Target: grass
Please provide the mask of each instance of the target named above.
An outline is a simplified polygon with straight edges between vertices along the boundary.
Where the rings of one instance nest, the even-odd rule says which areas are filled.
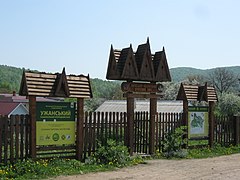
[[[203,148],[188,149],[184,149],[180,150],[186,155],[182,156],[175,156],[167,157],[161,152],[157,152],[153,157],[153,158],[158,159],[192,159],[209,158],[216,157],[224,155],[228,155],[233,154],[240,153],[240,145],[236,146],[229,145],[231,146],[227,147],[224,147],[218,144],[217,144],[212,148],[208,147],[210,146],[201,147]]]
[[[62,175],[66,175],[85,174],[91,172],[107,171],[122,167],[135,165],[140,163],[144,163],[143,159],[139,157],[133,157],[135,158],[131,158],[127,164],[123,165],[115,165],[110,163],[108,164],[94,164],[82,163],[79,161],[72,159],[58,159],[42,160],[34,161],[30,159],[26,160],[22,162],[18,162],[14,165],[0,166],[0,179],[15,179],[19,180],[32,179],[45,179],[50,177],[54,177]]]
[[[212,148],[206,147],[198,149],[192,149],[188,150],[188,154],[186,158],[190,159],[191,158],[204,158],[215,157],[223,155],[228,155],[238,153],[240,153],[240,146],[234,146],[230,145],[229,147],[223,147],[217,144]]]
[[[135,156],[128,159],[127,163],[121,164],[117,164],[110,161],[106,164],[90,163],[87,162],[85,163],[72,159],[62,159],[56,158],[48,160],[42,160],[34,161],[30,159],[26,160],[22,162],[18,162],[13,165],[9,164],[10,165],[0,165],[0,179],[15,179],[19,180],[30,179],[44,179],[57,176],[64,175],[68,175],[85,174],[90,172],[94,172],[114,170],[118,168],[136,165],[141,163],[145,163],[144,159],[139,156]],[[240,153],[240,146],[235,146],[223,147],[219,145],[215,145],[214,148],[207,147],[195,149],[187,149],[187,155],[181,159],[205,158],[216,157],[216,156],[227,155],[236,153]],[[156,155],[151,158],[165,158],[162,153],[156,153]],[[174,159],[180,159],[175,157]]]

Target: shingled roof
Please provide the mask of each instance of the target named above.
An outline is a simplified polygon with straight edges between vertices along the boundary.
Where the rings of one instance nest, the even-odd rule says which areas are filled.
[[[139,45],[136,52],[132,51],[132,46],[118,50],[120,49],[113,49],[113,46],[111,46],[109,60],[107,73],[106,78],[112,80],[126,80],[141,81],[160,82],[167,81],[171,81],[171,78],[166,56],[165,49],[161,51],[157,52],[154,54],[151,53],[149,38],[146,43]],[[124,71],[127,67],[128,71]]]
[[[81,75],[77,76],[75,75],[66,75],[65,71],[65,67],[62,72],[63,73],[57,73],[55,74],[38,72],[24,71],[23,74],[19,93],[20,95],[31,96],[52,97],[65,97],[84,98],[88,98],[92,97],[92,93],[91,88],[89,75],[87,76]]]
[[[209,102],[210,101],[215,102],[219,99],[217,99],[217,95],[214,87],[212,86],[208,86],[206,82],[204,86],[196,85],[190,85],[181,83],[180,90],[179,88],[178,94],[176,99],[178,100],[193,101],[205,101]]]

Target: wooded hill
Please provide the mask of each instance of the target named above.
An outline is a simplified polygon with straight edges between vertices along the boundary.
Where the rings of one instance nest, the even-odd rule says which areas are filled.
[[[177,68],[172,68],[171,67],[170,72],[172,79],[173,82],[179,82],[183,81],[187,79],[187,77],[192,76],[201,76],[206,77],[216,69],[217,68],[207,69],[205,70],[199,69],[188,67],[179,67]],[[228,71],[232,71],[236,76],[238,75],[239,77],[240,73],[240,66],[232,66],[230,67],[223,67]]]
[[[23,70],[22,68],[18,68],[4,65],[0,65],[0,93],[10,93],[14,91],[18,92],[20,85],[21,78]],[[96,78],[91,80],[93,93],[94,97],[101,97],[109,99],[114,96],[121,96],[121,90],[119,89],[120,85],[120,81],[107,81]],[[210,69],[204,70],[186,67],[181,67],[177,68],[174,68],[170,69],[171,76],[173,82],[180,82],[187,79],[188,77],[193,76],[208,76],[208,74],[214,71],[214,69]],[[240,73],[240,66],[234,66],[230,67],[225,67],[227,70],[232,71],[235,75],[239,75]]]

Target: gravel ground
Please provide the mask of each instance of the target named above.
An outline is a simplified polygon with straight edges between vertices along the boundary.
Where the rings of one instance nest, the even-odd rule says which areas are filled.
[[[176,160],[151,160],[147,161],[147,164],[143,164],[131,167],[123,168],[115,171],[92,173],[82,175],[66,176],[60,176],[55,178],[55,180],[109,180],[154,180],[158,179],[169,180],[181,180],[194,179],[209,180],[220,179],[224,180],[228,179],[235,180],[240,180],[240,154],[235,154],[231,155],[204,159]]]

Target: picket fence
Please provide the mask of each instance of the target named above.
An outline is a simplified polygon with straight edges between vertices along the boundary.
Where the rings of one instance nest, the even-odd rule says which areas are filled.
[[[108,139],[113,139],[118,142],[126,142],[128,137],[127,130],[127,114],[123,112],[122,113],[116,112],[85,112],[84,125],[84,135],[83,158],[84,160],[95,151],[99,143],[105,145]],[[10,117],[4,116],[0,116],[0,163],[5,164],[9,162],[13,163],[17,160],[22,160],[30,157],[30,119],[28,115],[15,115]],[[240,123],[239,125],[240,117],[215,117],[214,128],[214,141],[222,145],[227,146],[233,144],[239,144],[239,139],[240,135],[239,130]],[[182,125],[182,121],[183,113],[158,113],[155,122],[155,146],[157,151],[162,151],[163,143],[167,133],[171,132],[176,128]],[[149,154],[149,124],[150,124],[148,112],[135,112],[134,125],[134,153]],[[37,151],[37,158],[51,158],[55,157],[72,158],[76,158],[76,145],[75,144],[68,146],[48,146],[36,147]]]

